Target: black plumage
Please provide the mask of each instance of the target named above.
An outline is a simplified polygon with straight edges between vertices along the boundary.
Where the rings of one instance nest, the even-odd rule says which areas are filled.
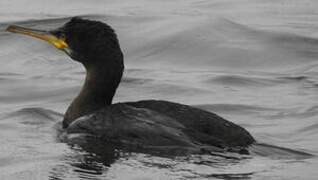
[[[80,93],[72,102],[64,116],[63,124],[68,133],[83,133],[92,135],[101,139],[106,143],[109,142],[117,144],[133,146],[144,148],[163,148],[167,147],[186,148],[196,151],[203,148],[213,150],[213,146],[222,149],[244,149],[255,142],[254,138],[243,128],[233,123],[228,121],[217,115],[194,107],[166,101],[149,100],[143,101],[112,104],[113,97],[122,77],[124,66],[123,55],[116,35],[113,29],[105,23],[78,18],[73,18],[62,27],[49,32],[59,39],[64,39],[68,46],[67,54],[74,60],[83,64],[87,73],[84,85]]]

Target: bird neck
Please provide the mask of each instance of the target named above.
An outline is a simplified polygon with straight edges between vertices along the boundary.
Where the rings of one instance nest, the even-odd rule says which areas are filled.
[[[86,75],[85,82],[79,94],[73,101],[66,111],[63,122],[64,127],[67,127],[71,122],[80,117],[85,115],[90,114],[106,106],[112,105],[111,104],[117,88],[121,79],[123,70],[123,65],[105,64],[98,65],[89,67],[85,66],[86,70]]]

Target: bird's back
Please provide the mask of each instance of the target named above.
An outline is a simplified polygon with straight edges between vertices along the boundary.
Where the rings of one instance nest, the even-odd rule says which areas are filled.
[[[147,100],[149,101],[143,101],[128,103],[126,103],[130,105],[139,108],[147,108],[170,117],[184,126],[185,127],[184,132],[195,141],[205,144],[225,146],[231,147],[240,146],[245,147],[251,144],[255,141],[248,131],[241,127],[231,122],[226,120],[219,116],[213,113],[186,105],[165,101]]]
[[[220,117],[215,114],[196,108],[171,102],[151,100],[146,101],[119,103],[108,106],[90,115],[82,117],[73,122],[67,129],[67,133],[84,133],[92,135],[102,139],[106,142],[109,142],[124,145],[134,146],[142,148],[165,147],[177,147],[193,149],[199,149],[203,147],[211,146],[223,149],[226,148],[246,147],[254,142],[253,137],[243,128]]]

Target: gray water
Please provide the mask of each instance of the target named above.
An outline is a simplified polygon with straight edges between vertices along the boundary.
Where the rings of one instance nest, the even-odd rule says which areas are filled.
[[[154,0],[119,1],[101,0],[72,0],[68,1],[56,0],[45,1],[39,0],[1,0],[0,6],[0,179],[125,179],[283,179],[317,179],[318,171],[318,120],[318,23],[318,2],[314,0],[177,0],[172,1]],[[115,155],[98,148],[98,144],[90,145],[94,150],[89,152],[77,146],[67,144],[58,140],[60,125],[66,108],[79,91],[85,74],[83,67],[52,46],[39,40],[20,35],[4,32],[8,24],[17,24],[32,28],[50,29],[58,27],[75,15],[108,23],[116,29],[125,55],[126,68],[124,77],[115,97],[115,102],[132,101],[146,99],[163,99],[196,106],[216,113],[244,127],[255,137],[258,142],[283,148],[274,148],[258,146],[251,147],[252,154],[244,156],[230,153],[215,156],[203,155],[195,155],[184,157],[161,157],[140,153],[129,153],[119,152]]]

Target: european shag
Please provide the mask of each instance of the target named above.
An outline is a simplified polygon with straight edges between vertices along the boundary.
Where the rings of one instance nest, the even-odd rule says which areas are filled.
[[[159,100],[146,100],[135,102],[118,103],[112,104],[113,97],[118,86],[121,80],[124,68],[123,55],[116,35],[113,29],[108,25],[102,22],[83,19],[75,17],[61,27],[51,31],[36,30],[17,26],[8,26],[7,31],[24,34],[42,39],[52,44],[59,49],[63,51],[74,60],[83,64],[86,70],[86,77],[85,82],[78,96],[76,97],[68,108],[64,116],[63,125],[68,133],[88,133],[92,135],[111,142],[134,145],[141,147],[156,147],[160,148],[171,147],[195,149],[202,149],[202,147],[216,147],[224,149],[244,149],[255,142],[254,138],[243,128],[213,113],[190,106],[177,103]]]

